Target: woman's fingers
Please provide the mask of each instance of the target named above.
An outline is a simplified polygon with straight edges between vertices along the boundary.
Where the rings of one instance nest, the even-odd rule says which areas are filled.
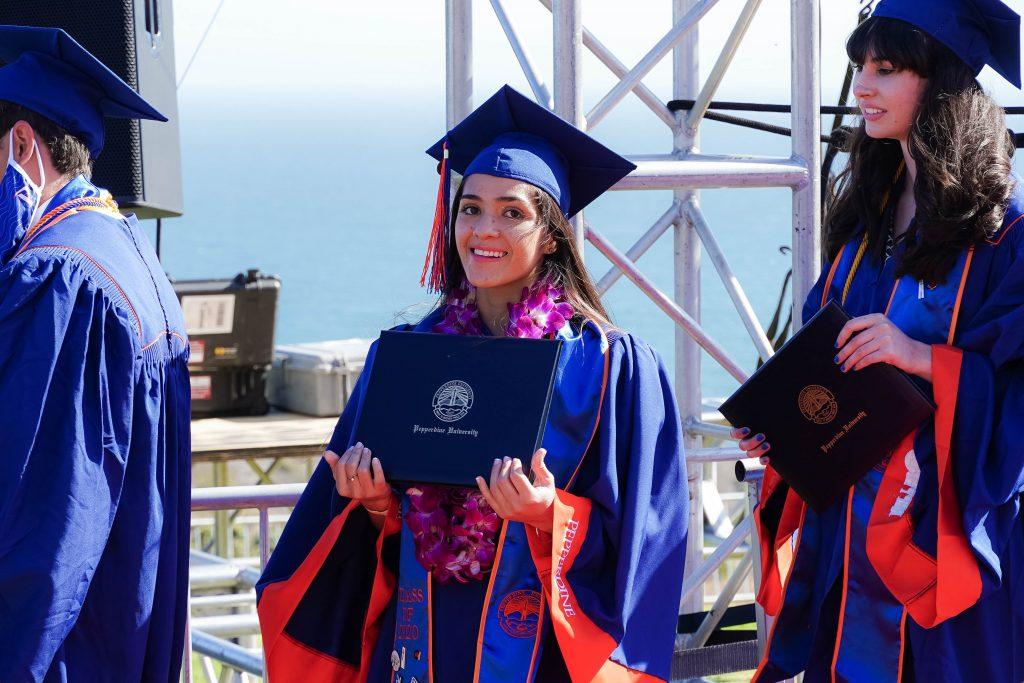
[[[498,516],[504,518],[504,510],[495,499],[487,483],[483,477],[478,476],[476,480],[478,488],[490,507],[491,507]]]
[[[885,316],[880,314],[871,314],[864,316],[856,317],[847,322],[841,330],[836,342],[836,348],[842,348],[853,335],[877,324],[882,321],[886,320]]]
[[[509,479],[515,490],[521,494],[527,494],[532,492],[533,487],[524,471],[521,461],[517,458],[512,460],[512,466]]]
[[[332,451],[326,450],[324,454],[324,458],[330,468],[336,483],[336,489],[340,495],[345,495],[342,485],[343,477],[339,472],[339,466],[341,457]]]
[[[870,329],[866,329],[855,336],[838,351],[834,359],[835,364],[842,365],[855,353],[864,346],[872,342],[878,338],[882,330],[881,326],[877,326]]]
[[[518,460],[506,457],[502,461],[502,466],[499,475],[497,487],[499,491],[505,498],[507,502],[511,502],[517,498],[520,492],[511,479],[513,471]],[[518,464],[521,472],[521,463]]]
[[[370,449],[364,448],[359,458],[356,469],[357,480],[353,483],[358,483],[362,491],[368,494],[374,492],[375,488],[371,473],[370,465],[372,456]]]
[[[504,464],[503,460],[499,459],[495,459],[492,468],[489,484],[490,493],[497,506],[492,505],[497,513],[498,511],[500,516],[504,516],[501,512],[507,512],[507,506],[505,497],[500,489],[501,471]]]
[[[747,439],[740,440],[738,445],[742,451],[747,452],[750,457],[757,454],[752,452],[766,444],[766,437],[762,432]]]
[[[855,362],[851,361],[850,367],[845,370],[860,370],[870,365],[885,362],[889,362],[890,356],[886,351],[880,349],[866,354]]]
[[[874,339],[862,345],[844,361],[841,368],[843,372],[847,372],[854,368],[861,360],[870,354],[874,354],[880,351],[885,341],[881,339]]]
[[[356,480],[359,461],[363,451],[363,444],[357,443],[346,451],[342,459],[342,470],[347,481],[350,482]]]
[[[326,450],[324,453],[324,458],[332,472],[336,477],[336,468],[340,460],[340,456],[330,450]]]
[[[371,464],[373,479],[373,483],[376,490],[381,491],[389,491],[390,488],[386,480],[380,460],[376,457],[371,457]]]
[[[732,437],[739,440],[738,443],[739,448],[746,453],[747,457],[757,457],[762,455],[770,449],[770,444],[766,441],[766,437],[763,433],[759,433],[751,437],[747,438],[750,433],[750,428],[735,428],[730,431]]]
[[[747,427],[742,427],[738,428],[730,428],[730,437],[736,440],[741,440],[747,438],[750,434],[751,430]]]

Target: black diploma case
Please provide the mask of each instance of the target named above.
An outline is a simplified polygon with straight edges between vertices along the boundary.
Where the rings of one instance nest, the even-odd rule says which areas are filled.
[[[844,374],[834,360],[836,338],[850,317],[834,300],[824,307],[720,406],[720,411],[733,426],[750,428],[752,436],[763,432],[772,447],[767,454],[775,471],[810,505],[820,512],[847,491],[856,481],[888,456],[900,441],[933,413],[935,406],[913,379],[894,366],[881,362]]]
[[[489,478],[494,458],[519,457],[528,473],[532,456],[542,442],[562,341],[386,331],[381,334],[355,433],[356,440],[362,442],[381,462],[386,479],[393,483],[424,483],[476,487],[475,477]]]

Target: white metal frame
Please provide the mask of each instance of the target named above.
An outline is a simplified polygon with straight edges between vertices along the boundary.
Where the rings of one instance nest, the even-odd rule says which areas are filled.
[[[306,485],[302,484],[275,484],[247,486],[227,486],[193,489],[191,496],[191,508],[193,512],[206,511],[222,512],[230,510],[257,509],[259,517],[259,569],[261,573],[270,555],[269,508],[294,507]],[[201,661],[204,675],[208,681],[214,678],[212,660],[217,660],[226,667],[238,672],[242,678],[249,675],[262,677],[264,673],[264,663],[261,657],[213,633],[194,627],[191,617],[192,598],[190,589],[189,616],[182,672],[182,679],[188,683],[193,683],[192,658],[193,650],[201,654]],[[251,569],[242,570],[223,559],[225,569],[234,569],[237,574],[252,575],[247,584],[254,587],[257,574],[253,574]]]
[[[622,62],[582,24],[582,0],[539,0],[552,14],[554,65],[552,95],[533,65],[502,0],[489,0],[537,101],[583,130],[592,130],[631,92],[673,131],[674,145],[670,154],[629,157],[639,168],[615,186],[617,190],[673,190],[673,205],[624,253],[579,215],[574,225],[579,240],[588,239],[613,265],[597,282],[603,294],[624,274],[676,324],[675,380],[680,412],[684,419],[691,507],[687,566],[681,610],[694,613],[703,607],[702,585],[727,556],[752,535],[750,518],[745,519],[706,561],[703,557],[703,522],[701,486],[706,464],[742,458],[737,447],[704,448],[704,438],[728,439],[728,429],[702,421],[701,348],[735,378],[742,381],[749,375],[700,325],[700,262],[703,251],[714,265],[760,358],[768,359],[773,349],[700,206],[700,188],[790,187],[793,192],[792,256],[794,310],[798,313],[820,269],[819,245],[820,213],[820,0],[790,0],[791,18],[792,151],[788,158],[758,158],[742,155],[711,156],[699,153],[699,125],[762,1],[747,0],[707,80],[701,86],[698,69],[699,21],[719,0],[672,0],[673,25],[631,69]],[[447,31],[447,121],[450,128],[472,110],[471,0],[446,0]],[[642,273],[635,261],[672,227],[675,259],[674,291],[669,296]],[[583,47],[590,51],[620,80],[584,116],[581,99]],[[673,67],[673,99],[694,99],[696,105],[688,112],[670,112],[665,101],[642,83],[644,77],[671,52]],[[688,644],[701,645],[724,606],[716,604],[709,618]],[[740,580],[733,577],[719,596],[719,603],[738,587]],[[737,569],[758,573],[759,563],[754,555]],[[764,635],[764,616],[758,611],[759,634]],[[756,555],[757,543],[748,543],[751,553]]]

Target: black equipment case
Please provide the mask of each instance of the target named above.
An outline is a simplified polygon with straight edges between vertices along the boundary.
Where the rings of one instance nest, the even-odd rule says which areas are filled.
[[[190,373],[193,416],[240,415],[264,415],[270,409],[266,397],[266,380],[272,363],[275,320],[280,281],[276,276],[264,276],[257,270],[252,269],[231,279],[174,281],[173,285],[181,304],[190,346]]]

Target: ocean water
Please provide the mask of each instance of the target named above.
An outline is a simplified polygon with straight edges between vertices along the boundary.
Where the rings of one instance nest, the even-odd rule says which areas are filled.
[[[434,162],[422,153],[444,131],[443,110],[438,106],[415,107],[415,101],[358,99],[308,105],[255,96],[248,99],[196,98],[184,100],[180,114],[186,214],[163,223],[162,259],[169,274],[177,279],[228,277],[252,267],[282,279],[276,331],[277,344],[375,336],[379,330],[423,315],[435,301],[418,283],[433,210],[437,181]],[[779,250],[790,243],[791,193],[788,189],[703,190],[700,201],[717,239],[764,326],[770,321],[790,259]],[[587,210],[587,220],[624,251],[667,209],[673,199],[669,191],[609,192]],[[673,367],[674,327],[667,317],[624,277],[608,293],[605,300],[615,323],[647,340]],[[702,264],[702,325],[743,366],[753,370],[757,355],[711,263]],[[669,130],[639,104],[624,104],[622,112],[602,123],[599,139],[623,154],[663,153],[671,149]],[[702,131],[703,152],[789,155],[789,139],[707,121]],[[670,295],[674,287],[671,231],[638,262],[645,273]],[[705,355],[702,369],[704,396],[727,396],[737,383]],[[586,261],[596,281],[607,271],[608,262],[588,244]]]

